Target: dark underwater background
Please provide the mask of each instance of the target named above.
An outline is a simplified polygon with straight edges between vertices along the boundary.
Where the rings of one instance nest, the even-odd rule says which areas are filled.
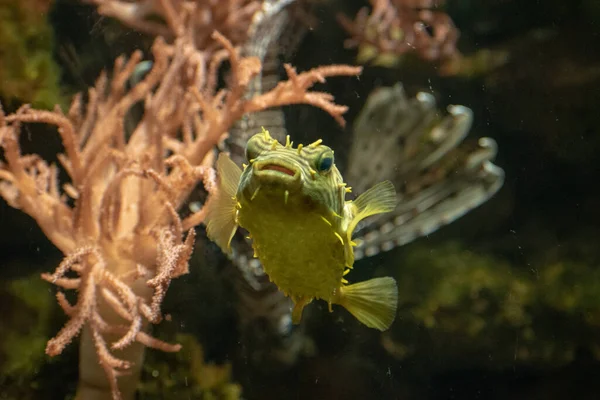
[[[307,335],[313,340],[313,353],[289,368],[263,370],[241,355],[233,290],[225,274],[227,259],[207,240],[199,240],[190,266],[191,273],[173,282],[162,310],[172,318],[154,329],[158,336],[182,342],[185,348],[177,355],[148,351],[139,399],[404,399],[408,400],[479,399],[600,399],[600,119],[600,2],[596,0],[561,1],[555,0],[448,0],[445,9],[461,33],[457,48],[472,62],[457,74],[442,77],[436,67],[411,56],[392,68],[366,65],[360,79],[333,78],[320,88],[335,94],[336,102],[350,106],[345,130],[320,111],[306,105],[285,108],[289,134],[303,144],[321,137],[335,150],[338,164],[347,163],[352,123],[372,89],[401,82],[410,97],[421,91],[432,93],[441,107],[458,103],[474,110],[473,137],[489,136],[499,143],[496,164],[505,169],[505,184],[493,198],[458,221],[408,245],[361,261],[356,265],[357,277],[377,274],[393,275],[399,283],[399,314],[392,328],[383,335],[360,325],[343,310],[328,314],[326,304],[313,304],[306,322]],[[116,56],[137,48],[148,49],[152,40],[97,14],[92,6],[65,0],[0,0],[0,98],[5,111],[13,111],[24,102],[42,108],[68,104],[70,96],[92,85],[100,70],[110,68]],[[0,201],[0,399],[66,399],[74,393],[77,382],[77,346],[73,343],[59,357],[49,358],[44,352],[46,341],[62,327],[66,318],[54,299],[55,288],[38,278],[41,272],[52,271],[62,258],[31,218]],[[334,17],[339,12],[352,16],[365,4],[359,0],[326,1],[316,9],[317,25],[303,40],[291,61],[300,70],[331,63],[354,63],[356,50],[344,48],[346,35]],[[23,138],[23,148],[52,160],[61,149],[59,137],[38,126]]]

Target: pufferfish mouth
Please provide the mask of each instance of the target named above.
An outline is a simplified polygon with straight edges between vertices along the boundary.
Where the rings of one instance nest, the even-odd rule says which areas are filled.
[[[271,171],[277,171],[293,177],[296,173],[292,170],[286,167],[280,165],[272,164],[267,164],[259,168],[260,171],[270,170]]]
[[[269,184],[282,185],[286,186],[289,189],[299,186],[301,183],[301,174],[299,169],[294,165],[289,163],[272,160],[261,160],[254,163],[253,168],[253,174],[260,182]]]

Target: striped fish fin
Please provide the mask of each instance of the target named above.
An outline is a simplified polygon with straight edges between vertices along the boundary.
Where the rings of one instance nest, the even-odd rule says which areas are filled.
[[[262,62],[262,71],[251,82],[245,96],[250,97],[270,91],[280,82],[283,71],[281,59],[290,59],[308,30],[306,20],[312,5],[292,0],[265,0],[261,11],[254,17],[255,23],[251,29],[252,37],[242,48],[241,52],[242,56],[251,56],[258,57]],[[260,131],[264,127],[272,137],[281,143],[285,143],[287,133],[284,113],[281,107],[276,107],[245,115],[230,129],[229,137],[225,142],[224,150],[231,152],[231,158],[239,165],[245,161],[245,147],[249,138]]]
[[[302,355],[312,352],[313,346],[312,341],[305,333],[304,324],[292,325],[291,320],[292,302],[271,282],[265,273],[259,260],[253,257],[254,251],[249,240],[239,233],[234,236],[231,244],[232,254],[229,255],[233,265],[232,277],[237,296],[236,304],[239,326],[242,354],[251,368],[267,372],[282,371],[293,366]],[[303,33],[291,17],[287,8],[281,9],[268,6],[256,20],[252,37],[240,52],[245,56],[258,57],[263,63],[262,73],[252,81],[245,95],[251,97],[273,89],[279,83],[282,70],[280,59],[285,52],[291,52],[295,47],[292,41],[302,37]],[[231,157],[239,166],[245,161],[245,146],[250,137],[265,127],[273,138],[284,144],[287,133],[284,114],[282,108],[272,108],[267,110],[245,115],[232,128],[222,150],[230,152]],[[279,7],[286,5],[286,0],[266,0],[263,5],[275,4]]]
[[[377,89],[370,95],[354,125],[354,139],[345,176],[355,192],[360,193],[375,183],[385,179],[391,180],[397,189],[398,205],[393,212],[372,217],[359,224],[354,239],[357,244],[355,251],[356,259],[390,250],[433,232],[443,226],[452,222],[486,201],[498,191],[504,182],[504,171],[492,163],[497,151],[496,142],[489,138],[481,138],[476,144],[463,142],[472,124],[472,111],[464,106],[449,106],[447,115],[442,116],[435,103],[433,96],[422,92],[412,99],[407,98],[401,85],[397,84],[393,87]]]
[[[277,42],[290,18],[286,10],[283,10],[270,18],[265,17],[255,29],[254,36],[242,47],[241,55],[248,57],[252,56],[260,59],[262,63],[262,72],[252,80],[245,95],[248,98],[264,93],[274,88],[280,80],[280,48]],[[241,119],[236,122],[229,132],[229,136],[225,142],[225,150],[230,152],[233,160],[240,166],[245,161],[245,147],[248,140],[251,136],[261,131],[262,127],[268,130],[271,136],[280,142],[284,142],[287,134],[285,127],[285,119],[283,111],[279,106],[262,111],[243,115]]]

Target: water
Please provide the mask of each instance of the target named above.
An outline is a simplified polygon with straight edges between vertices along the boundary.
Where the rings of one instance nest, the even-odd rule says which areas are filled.
[[[383,333],[364,327],[339,306],[330,314],[324,301],[315,301],[306,310],[299,328],[289,325],[289,303],[253,268],[242,275],[206,236],[202,225],[196,226],[197,238],[188,273],[173,280],[161,307],[162,322],[149,331],[156,338],[184,346],[176,353],[147,349],[143,363],[136,362],[141,380],[126,378],[139,399],[309,399],[529,399],[598,398],[600,299],[598,236],[598,117],[600,56],[596,48],[600,10],[594,1],[538,2],[454,0],[438,11],[447,13],[461,33],[456,45],[462,56],[450,50],[439,59],[425,61],[422,42],[409,42],[407,55],[381,57],[365,66],[360,77],[332,77],[315,89],[332,93],[336,103],[349,106],[344,129],[325,113],[305,104],[283,107],[287,131],[296,143],[309,143],[319,138],[335,150],[336,164],[352,186],[360,187],[361,173],[373,172],[374,180],[391,179],[405,199],[415,199],[419,212],[401,214],[416,221],[396,228],[412,241],[401,246],[378,243],[386,250],[358,261],[348,278],[352,283],[376,276],[394,276],[399,288],[398,314],[392,327]],[[93,6],[60,0],[56,2],[3,2],[0,17],[13,22],[0,30],[0,99],[7,115],[26,102],[48,110],[57,102],[66,111],[72,95],[93,85],[102,68],[111,70],[116,57],[140,49],[148,59],[154,37],[97,14]],[[59,355],[50,357],[44,353],[47,341],[56,336],[67,319],[55,300],[56,286],[39,278],[41,273],[52,273],[64,255],[47,236],[62,223],[54,221],[43,232],[33,219],[2,201],[0,207],[0,311],[0,399],[75,399],[81,362],[92,371],[96,360],[79,361],[79,336]],[[431,95],[436,104],[415,148],[418,155],[435,147],[427,130],[446,114],[447,105],[461,105],[473,110],[473,123],[463,144],[430,167],[400,173],[415,153],[391,156],[384,150],[410,148],[407,141],[392,140],[369,155],[350,152],[360,137],[375,138],[376,133],[356,132],[358,116],[374,88],[390,87],[401,81],[408,102],[421,92]],[[312,27],[301,34],[292,17],[276,42],[283,45],[280,56],[301,71],[324,64],[355,64],[358,52],[364,60],[374,50],[343,47],[347,35],[335,18],[340,12],[352,19],[364,4],[355,0],[320,3],[299,16]],[[503,186],[488,199],[480,193],[464,197],[469,188],[482,187],[481,175],[463,173],[482,136],[497,142],[497,156],[489,161],[504,171]],[[20,132],[22,153],[36,153],[52,163],[64,149],[54,129],[29,123]],[[111,251],[126,238],[99,245],[103,256],[121,265],[126,259],[151,266],[156,246],[140,245],[138,252],[112,259]],[[427,189],[452,181],[453,193],[445,207],[425,209]],[[179,214],[186,218],[207,199],[200,181],[190,198],[180,206]],[[117,319],[99,290],[97,307],[110,324]],[[371,123],[383,127],[394,107],[385,104]],[[144,113],[141,104],[125,118],[135,128]],[[401,9],[400,16],[430,21],[432,15]],[[361,235],[380,231],[388,220],[367,225]],[[147,303],[151,301],[142,284],[133,291]],[[403,120],[392,120],[388,137],[396,134]],[[19,202],[4,182],[0,195]],[[61,185],[71,180],[63,167],[57,175]],[[68,289],[66,299],[74,306],[78,294]],[[252,125],[276,124],[270,115]],[[216,84],[227,85],[225,65]],[[79,240],[84,235],[65,228],[66,235]],[[176,93],[183,71],[168,88]],[[199,35],[196,44],[212,43],[210,37]],[[31,210],[21,205],[30,215],[48,203],[39,203]],[[149,185],[143,197],[159,196]],[[236,124],[231,135],[241,135],[244,128]],[[240,237],[237,256],[247,249]],[[64,206],[73,207],[78,201],[68,197]],[[433,25],[424,27],[429,34],[439,32]],[[222,32],[236,41],[236,30]],[[103,370],[95,375],[106,386]],[[279,64],[271,69],[285,76]],[[263,91],[276,83],[264,81]],[[126,130],[125,140],[136,134]]]

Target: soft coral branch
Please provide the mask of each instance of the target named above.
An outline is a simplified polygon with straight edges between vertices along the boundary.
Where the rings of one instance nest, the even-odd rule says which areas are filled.
[[[196,137],[191,144],[184,152],[187,159],[194,160],[197,164],[206,153],[208,147],[213,145],[240,118],[247,113],[262,111],[268,108],[294,104],[309,104],[322,109],[327,112],[343,126],[345,122],[341,115],[347,111],[347,107],[334,104],[332,94],[308,90],[316,83],[324,82],[326,77],[337,76],[355,76],[361,73],[362,67],[342,65],[321,66],[300,74],[290,65],[285,66],[289,79],[281,82],[270,91],[250,98],[245,97],[250,81],[259,74],[261,69],[261,63],[257,57],[240,57],[238,52],[226,38],[215,31],[213,38],[224,46],[228,58],[220,57],[221,62],[228,60],[231,67],[231,75],[228,90],[212,91],[209,85],[203,88],[194,87],[192,93],[200,107],[201,115],[213,122],[210,126],[204,126],[204,136]],[[211,66],[211,71],[217,68]]]
[[[47,343],[47,355],[58,355],[81,332],[80,364],[81,376],[78,396],[85,397],[85,391],[103,388],[115,399],[131,397],[140,372],[143,346],[176,352],[180,347],[154,338],[146,332],[149,324],[161,322],[161,305],[172,279],[186,273],[195,238],[194,228],[204,220],[204,209],[181,221],[178,211],[198,183],[210,192],[214,185],[213,150],[242,115],[286,104],[310,104],[329,112],[341,125],[346,107],[334,104],[331,94],[309,90],[312,86],[328,77],[340,75],[353,76],[360,72],[360,67],[342,66],[319,67],[299,74],[287,64],[288,80],[281,82],[269,92],[252,97],[247,97],[247,87],[263,66],[258,58],[240,56],[237,48],[223,35],[214,31],[212,38],[220,47],[209,51],[199,50],[187,34],[183,34],[169,44],[159,36],[153,46],[153,67],[131,90],[124,89],[143,57],[140,52],[116,60],[111,81],[103,73],[90,91],[85,108],[80,96],[75,97],[67,115],[58,110],[51,112],[24,107],[11,116],[0,113],[0,145],[4,150],[4,162],[0,162],[0,194],[8,203],[33,217],[48,237],[64,253],[65,258],[52,274],[42,274],[43,278],[59,287],[58,302],[70,319],[57,335]],[[21,154],[18,137],[23,124],[52,124],[59,132],[66,152],[58,157],[71,180],[59,188],[58,167],[43,160],[39,156]],[[142,100],[146,111],[130,132],[125,131],[125,119],[130,108]],[[217,88],[219,66],[229,60],[231,75],[226,88]],[[77,301],[71,305],[62,290],[77,290]]]
[[[250,27],[257,12],[267,3],[273,3],[272,1],[254,0],[171,0],[86,0],[98,6],[99,13],[119,20],[124,24],[140,32],[160,36],[170,40],[187,35],[193,42],[196,48],[207,50],[212,50],[217,46],[209,35],[216,30],[221,32],[229,38],[235,45],[243,43],[248,37]]]

